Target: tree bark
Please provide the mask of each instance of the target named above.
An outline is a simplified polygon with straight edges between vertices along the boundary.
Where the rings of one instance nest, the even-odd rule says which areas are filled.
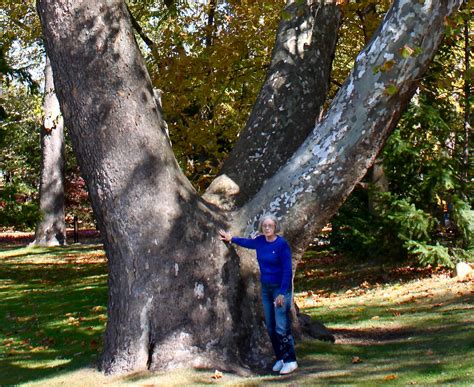
[[[247,287],[258,281],[239,273],[239,258],[216,237],[218,228],[225,227],[225,216],[200,198],[180,170],[171,149],[144,62],[134,39],[125,5],[119,1],[104,3],[95,1],[71,5],[67,2],[46,2],[39,2],[39,15],[45,28],[46,46],[52,60],[58,94],[81,170],[87,183],[93,207],[104,242],[109,265],[109,287],[108,320],[101,368],[109,374],[147,368],[163,368],[181,365],[235,367],[251,358],[249,345],[264,342],[263,325],[260,319],[255,327],[258,296],[239,302],[244,280]]]
[[[36,226],[35,239],[31,245],[51,246],[64,245],[66,242],[66,233],[64,207],[64,126],[59,104],[56,95],[53,82],[53,75],[49,59],[47,56],[45,67],[45,86],[43,107],[44,111],[44,123],[41,129],[41,144],[42,156],[40,190],[40,206],[41,218]]]
[[[217,4],[217,0],[209,0],[208,9],[208,14],[206,30],[206,34],[205,43],[206,47],[210,47],[212,45],[214,32],[214,20]]]
[[[288,15],[287,20],[282,19],[278,28],[269,71],[248,121],[232,151],[222,168],[218,178],[211,184],[204,198],[228,209],[240,206],[249,200],[261,187],[265,180],[272,176],[288,159],[301,144],[313,128],[323,107],[329,85],[331,68],[337,37],[341,13],[334,1],[308,0],[302,3],[289,0],[285,10]]]
[[[108,373],[164,368],[185,365],[236,369],[242,365],[261,367],[268,359],[268,341],[264,332],[258,292],[258,278],[255,260],[249,253],[239,254],[216,238],[218,228],[229,228],[239,235],[255,233],[258,216],[264,211],[271,211],[280,217],[297,259],[301,255],[311,235],[327,221],[371,164],[416,86],[416,80],[426,68],[441,38],[444,19],[461,1],[441,0],[420,2],[396,1],[373,41],[359,56],[353,72],[335,99],[330,110],[285,165],[254,194],[239,211],[227,212],[201,199],[180,171],[169,144],[164,125],[144,63],[133,36],[125,5],[119,1],[72,2],[39,0],[38,8],[46,39],[46,47],[51,59],[59,98],[80,167],[87,182],[93,206],[105,244],[109,268],[108,320],[101,366]],[[417,57],[402,58],[400,51],[405,45],[422,47]],[[254,169],[245,159],[239,175],[253,180]],[[396,61],[390,72],[373,71],[392,58]],[[264,158],[253,161],[269,165],[274,158],[266,152]],[[261,134],[254,131],[253,138],[258,142]]]

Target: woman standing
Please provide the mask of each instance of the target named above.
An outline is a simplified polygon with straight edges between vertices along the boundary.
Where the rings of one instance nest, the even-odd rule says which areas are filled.
[[[253,239],[234,237],[228,232],[219,229],[220,239],[243,247],[256,250],[260,271],[262,299],[266,326],[276,357],[276,361],[273,367],[273,371],[283,374],[288,374],[292,372],[298,367],[294,347],[294,342],[291,332],[290,310],[292,299],[292,262],[290,247],[285,239],[275,233],[280,232],[277,218],[272,215],[263,215],[259,223],[259,232],[262,234]]]

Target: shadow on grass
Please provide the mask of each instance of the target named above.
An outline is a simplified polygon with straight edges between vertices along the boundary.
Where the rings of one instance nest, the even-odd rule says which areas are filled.
[[[95,252],[98,248],[76,246],[62,248],[40,249],[36,251],[27,251],[17,255],[11,250],[12,259],[1,259],[0,264],[0,333],[2,339],[2,346],[0,350],[0,384],[18,384],[46,377],[59,371],[70,371],[84,366],[95,359],[102,344],[101,335],[104,329],[107,292],[107,272],[105,262],[97,263],[34,263],[43,253],[48,259],[67,255],[79,257]],[[21,259],[26,257],[33,258],[23,265]]]
[[[0,256],[2,259],[9,260],[18,258],[39,256],[42,255],[46,255],[56,257],[61,257],[67,254],[85,254],[102,249],[102,244],[93,244],[81,245],[75,244],[77,245],[72,245],[52,247],[44,247],[34,246],[30,247],[26,246],[22,247],[14,246],[8,246],[0,245]]]

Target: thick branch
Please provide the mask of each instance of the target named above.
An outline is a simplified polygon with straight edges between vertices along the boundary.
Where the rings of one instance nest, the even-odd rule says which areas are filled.
[[[127,4],[127,9],[132,25],[135,30],[139,35],[152,52],[154,56],[157,54],[157,47],[155,43],[147,36],[143,30],[143,29],[134,16]]]
[[[326,98],[340,17],[340,11],[334,3],[309,0],[302,4],[291,0],[285,11],[292,16],[289,20],[282,20],[278,29],[272,60],[267,76],[246,126],[229,157],[226,161],[218,178],[210,186],[204,198],[215,203],[229,207],[245,203],[260,189],[265,180],[272,176],[301,144],[312,129]]]
[[[286,237],[291,241],[297,255],[306,248],[309,238],[324,226],[372,164],[416,88],[416,80],[422,76],[433,57],[443,35],[445,17],[460,6],[461,0],[441,0],[418,2],[398,0],[392,6],[370,44],[357,57],[354,69],[338,93],[322,122],[318,123],[309,137],[288,162],[274,177],[267,182],[257,196],[242,209],[235,223],[241,225],[249,218],[246,234],[252,233],[262,212],[269,211],[282,218]]]

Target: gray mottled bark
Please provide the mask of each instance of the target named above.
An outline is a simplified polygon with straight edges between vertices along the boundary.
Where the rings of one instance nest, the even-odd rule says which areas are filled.
[[[184,365],[235,368],[240,364],[259,366],[264,362],[268,341],[263,333],[255,260],[247,254],[239,255],[216,239],[216,229],[227,226],[240,234],[253,232],[258,215],[269,210],[280,216],[297,259],[301,254],[309,237],[327,221],[373,161],[432,56],[440,39],[444,17],[460,4],[454,0],[396,1],[375,38],[359,56],[353,72],[335,99],[331,109],[290,159],[237,213],[227,213],[200,198],[180,171],[170,147],[161,116],[146,69],[133,36],[125,5],[119,0],[74,2],[63,0],[39,0],[38,7],[61,105],[81,169],[87,182],[94,210],[104,237],[109,269],[108,321],[101,365],[106,372],[136,371],[147,367],[153,369]],[[405,46],[422,48],[420,55],[403,58],[399,50]],[[394,64],[388,72],[373,71],[392,59]]]
[[[358,55],[353,70],[333,101],[330,108],[322,120],[288,162],[239,213],[237,222],[240,226],[247,221],[246,234],[252,233],[262,212],[269,211],[281,217],[284,228],[297,257],[304,252],[310,237],[324,226],[372,164],[417,86],[417,80],[422,76],[434,55],[443,35],[445,17],[460,6],[461,0],[438,0],[419,2],[399,0],[393,4],[371,42]]]
[[[49,58],[46,58],[45,71],[45,86],[43,107],[44,113],[44,122],[41,132],[41,143],[42,157],[40,191],[40,204],[41,218],[37,225],[33,245],[50,246],[64,245],[66,242],[66,233],[64,207],[64,129],[63,118],[61,114],[59,105],[54,88],[52,71]]]
[[[272,176],[288,159],[301,144],[314,127],[326,99],[340,19],[340,11],[334,1],[309,0],[302,2],[290,0],[286,8],[288,18],[281,21],[278,29],[270,67],[266,78],[248,121],[231,153],[225,162],[219,176],[211,185],[204,198],[226,208],[231,208],[235,205],[239,206],[249,200],[261,187],[265,180]]]

